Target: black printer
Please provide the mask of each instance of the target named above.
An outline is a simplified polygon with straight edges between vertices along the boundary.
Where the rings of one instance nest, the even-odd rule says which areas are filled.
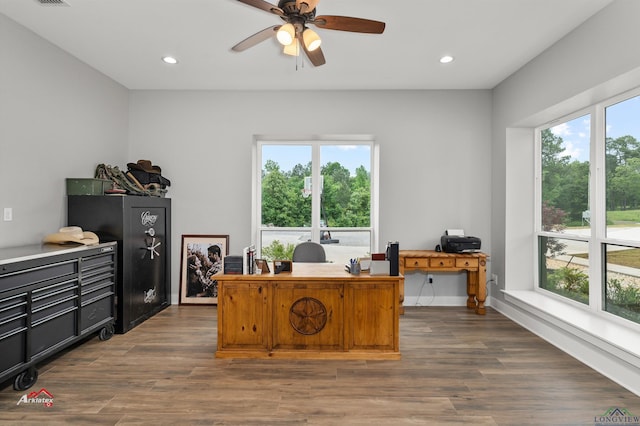
[[[441,248],[443,252],[452,253],[456,253],[473,252],[480,251],[481,247],[481,241],[478,237],[455,235],[443,235],[441,238]]]

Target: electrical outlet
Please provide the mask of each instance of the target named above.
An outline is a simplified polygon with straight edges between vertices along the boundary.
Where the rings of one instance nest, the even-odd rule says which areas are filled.
[[[428,283],[432,284],[434,282],[434,278],[432,274],[428,274],[427,277],[427,279]]]
[[[4,221],[12,221],[13,217],[12,208],[4,208]]]
[[[498,275],[496,274],[492,274],[491,279],[496,286],[498,286]]]

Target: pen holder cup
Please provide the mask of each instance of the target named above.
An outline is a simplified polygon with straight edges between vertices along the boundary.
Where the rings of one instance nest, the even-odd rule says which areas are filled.
[[[359,275],[361,271],[361,267],[360,264],[355,263],[350,266],[350,273],[353,275]]]

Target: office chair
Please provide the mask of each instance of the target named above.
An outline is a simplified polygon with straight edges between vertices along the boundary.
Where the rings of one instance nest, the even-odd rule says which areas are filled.
[[[322,262],[326,262],[326,256],[324,248],[319,243],[307,241],[297,245],[294,249],[292,259],[293,262],[314,262],[318,263]]]

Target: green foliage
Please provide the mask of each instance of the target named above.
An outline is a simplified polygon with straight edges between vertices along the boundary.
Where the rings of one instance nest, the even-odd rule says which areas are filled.
[[[608,211],[607,214],[607,222],[612,224],[619,223],[623,223],[627,226],[630,224],[636,224],[640,223],[640,209],[636,209],[632,210]]]
[[[561,155],[564,150],[562,138],[553,134],[550,129],[544,129],[541,133],[542,190],[542,199],[547,205],[551,206],[560,207],[560,201],[562,200],[564,171],[569,163],[570,157]]]
[[[589,283],[588,274],[577,268],[563,267],[556,270],[547,272],[546,284],[543,288],[583,303],[588,303],[589,295]]]
[[[278,164],[272,160],[268,160],[263,171],[262,188],[262,223],[282,227],[300,227],[308,223],[311,215],[311,199],[302,197],[301,192],[304,186],[304,176],[307,171],[303,166],[299,165],[294,168],[292,172],[286,173],[282,172]],[[310,174],[310,164],[307,168]]]
[[[563,155],[564,149],[564,142],[562,137],[554,135],[551,130],[547,129],[541,132],[542,192],[542,200],[547,206],[559,209],[565,212],[564,225],[573,224],[581,221],[583,211],[589,210],[589,162],[571,161],[571,156]],[[606,188],[607,210],[611,212],[640,208],[640,143],[632,136],[627,135],[614,139],[606,138]]]
[[[624,285],[621,280],[613,278],[607,281],[606,294],[606,310],[624,318],[640,323],[640,288],[629,284]]]
[[[570,292],[582,293],[588,295],[589,284],[588,279],[588,275],[584,272],[576,268],[564,267],[554,271],[554,273],[548,276],[548,280],[555,288],[562,288]]]
[[[349,170],[336,161],[325,165],[321,171],[324,181],[321,199],[321,219],[330,227],[365,227],[370,225],[370,174],[363,166],[357,167],[355,176],[351,176]],[[304,187],[304,178],[311,175],[311,162],[305,166],[298,164],[290,172],[283,172],[277,163],[272,160],[268,160],[262,173],[262,224],[280,227],[301,227],[310,225],[311,217],[311,197],[306,198],[301,195]]]
[[[631,307],[635,306],[638,310],[640,307],[640,288],[630,285],[623,285],[622,281],[615,279],[610,279],[607,283],[607,300],[615,304],[627,307]]]
[[[608,192],[611,198],[609,201],[617,201],[618,207],[624,209],[629,207],[638,206],[640,199],[640,158],[630,158],[624,163],[617,166],[614,173],[610,176],[608,188]]]
[[[611,278],[607,280],[606,289],[606,310],[614,314],[632,321],[640,323],[640,289],[638,286],[624,282],[616,278]],[[568,267],[563,267],[556,270],[548,270],[546,282],[542,287],[550,291],[583,303],[587,304],[589,299],[589,286],[588,275],[580,269]]]
[[[551,208],[556,208],[564,212],[564,221],[579,221],[582,217],[582,212],[589,209],[588,201],[589,175],[589,162],[570,161],[572,157],[562,154],[564,151],[563,140],[560,136],[556,136],[547,128],[541,132],[542,147],[542,195],[543,203]]]
[[[638,189],[638,178],[640,151],[640,145],[633,136],[624,136],[616,139],[606,138],[605,145],[606,152],[605,157],[607,189],[607,210],[623,210],[636,208],[640,206],[640,199]]]
[[[278,240],[274,240],[269,246],[262,248],[262,257],[267,260],[273,261],[274,260],[292,260],[293,253],[295,245],[289,243],[288,242],[286,246]]]
[[[632,136],[627,135],[616,139],[608,138],[605,140],[606,156],[607,206],[607,210],[624,210],[640,207],[640,143]]]

